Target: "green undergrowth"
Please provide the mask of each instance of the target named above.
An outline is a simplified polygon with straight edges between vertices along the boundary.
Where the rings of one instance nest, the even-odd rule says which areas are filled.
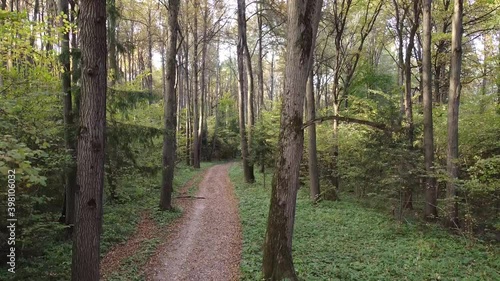
[[[125,242],[135,231],[143,213],[149,213],[155,222],[160,226],[166,225],[181,215],[182,210],[176,209],[172,212],[161,212],[158,207],[160,191],[161,174],[147,175],[133,173],[128,175],[123,175],[120,180],[120,185],[117,189],[118,199],[114,202],[105,202],[104,207],[103,233],[101,237],[101,256],[105,255],[114,245]],[[29,258],[19,259],[16,263],[16,274],[8,273],[6,269],[0,272],[0,280],[71,280],[71,256],[72,242],[66,238],[64,227],[60,224],[54,223],[52,228],[41,230],[53,232],[53,240],[44,242],[43,255]],[[137,253],[127,259],[121,267],[122,273],[113,275],[114,280],[137,280],[130,279],[134,272],[139,271],[147,260],[146,254],[150,256],[159,242],[154,239],[144,241]],[[191,179],[213,165],[212,163],[202,163],[201,170],[179,165],[175,172],[174,185],[174,197],[179,189]],[[51,220],[56,221],[59,214],[54,213]]]
[[[435,225],[421,224],[399,224],[388,216],[373,209],[364,207],[353,202],[333,202],[323,201],[315,205],[309,202],[306,188],[302,187],[298,197],[293,245],[293,252],[295,268],[302,280],[491,280],[500,280],[500,252],[497,246],[478,243],[473,243],[461,237],[452,235]],[[245,184],[241,165],[233,165],[230,171],[230,177],[236,188],[236,192],[239,199],[240,216],[243,229],[243,245],[241,266],[242,280],[261,280],[262,249],[269,206],[270,190],[269,184],[264,188],[262,183],[263,179],[261,174],[256,174],[256,184]]]
[[[118,271],[112,273],[110,277],[105,280],[109,281],[139,281],[144,280],[144,266],[147,262],[150,256],[151,256],[155,253],[156,249],[161,242],[161,240],[157,238],[142,241],[141,245],[138,251],[133,255],[123,260]]]

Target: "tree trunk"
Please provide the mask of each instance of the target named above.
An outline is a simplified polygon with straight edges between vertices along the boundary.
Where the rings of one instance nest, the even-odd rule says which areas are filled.
[[[189,37],[188,33],[189,29],[189,25],[187,21],[187,16],[186,19],[185,28],[184,32],[185,36],[185,40],[183,45],[184,53],[184,65],[183,69],[185,84],[186,102],[185,106],[186,110],[185,117],[186,118],[185,123],[186,147],[185,145],[186,153],[186,163],[188,166],[192,165],[191,156],[191,151],[192,153],[191,147],[192,143],[191,142],[191,133],[190,135],[191,127],[191,86],[192,84],[190,80],[189,71]],[[185,11],[188,12],[188,4],[186,3],[185,7]]]
[[[415,43],[415,35],[418,30],[419,17],[420,13],[419,4],[420,1],[413,1],[413,12],[414,18],[408,39],[409,41],[405,51],[405,64],[404,68],[405,86],[405,97],[404,101],[406,122],[408,123],[407,135],[408,139],[408,149],[413,151],[414,133],[413,115],[412,96],[412,69],[411,58]],[[413,209],[413,185],[409,175],[408,180],[403,192],[404,198],[402,204],[404,209]]]
[[[264,108],[264,95],[263,60],[263,49],[262,42],[263,38],[262,31],[262,6],[261,8],[262,3],[257,3],[257,11],[258,33],[258,50],[257,67],[258,75],[257,73],[258,87],[258,103],[257,109],[258,115],[260,119],[260,117]]]
[[[169,0],[168,5],[169,16],[168,23],[169,32],[168,33],[169,39],[167,49],[167,57],[165,74],[164,105],[164,109],[165,129],[163,137],[163,162],[162,187],[160,201],[160,209],[164,210],[168,210],[172,209],[171,197],[173,189],[173,181],[175,164],[176,148],[176,94],[175,90],[177,43],[177,34],[178,16],[180,0]]]
[[[255,182],[254,170],[253,151],[253,134],[255,122],[255,112],[254,108],[255,100],[255,89],[253,73],[251,58],[250,53],[248,48],[246,30],[246,20],[242,23],[243,33],[242,42],[244,46],[244,51],[246,59],[246,71],[248,79],[248,83],[246,83],[247,89],[246,93],[248,98],[247,105],[247,121],[248,127],[247,131],[248,135],[248,148],[250,180],[251,182]],[[246,19],[245,10],[245,5],[242,12],[243,19]]]
[[[340,174],[338,169],[339,165],[338,166],[339,146],[339,120],[334,118],[333,123],[333,134],[332,149],[331,175],[331,179],[332,187],[324,191],[324,197],[325,199],[334,201],[338,200],[338,190],[340,186]],[[333,109],[333,116],[339,116],[340,102],[338,98],[334,98]]]
[[[206,113],[207,93],[207,88],[208,88],[206,76],[206,66],[208,42],[207,34],[208,24],[207,19],[208,21],[208,5],[207,0],[204,0],[203,29],[202,53],[201,68],[201,101],[200,108],[199,129],[197,133],[199,142],[198,143],[198,151],[200,151],[201,153],[202,141],[206,134],[205,127],[206,119],[207,111]]]
[[[148,63],[147,61],[148,66],[147,85],[147,90],[148,88],[150,98],[149,103],[150,104],[152,103],[153,95],[153,69],[152,65],[153,55],[153,41],[151,27],[152,29],[153,24],[151,12],[151,7],[148,7],[148,24],[147,28],[148,50]],[[173,79],[175,82],[175,75]],[[175,57],[174,60],[175,62]]]
[[[108,34],[109,40],[109,61],[111,73],[111,81],[110,85],[113,86],[115,85],[119,78],[119,72],[117,60],[116,25],[117,11],[115,1],[117,0],[109,0],[108,16],[109,18]]]
[[[65,147],[71,155],[72,160],[70,165],[65,169],[65,203],[64,210],[65,224],[70,225],[74,223],[75,199],[76,173],[76,156],[75,141],[73,131],[74,131],[73,112],[71,86],[70,52],[69,36],[69,32],[66,31],[61,34],[61,62],[64,71],[62,74],[62,90],[64,94],[63,106],[64,114],[64,123],[65,127],[64,134]],[[60,9],[61,13],[68,16],[68,0],[60,0]]]
[[[308,148],[308,157],[310,185],[310,196],[313,202],[317,201],[320,195],[319,174],[317,163],[316,133],[316,128],[315,124],[308,127],[308,138],[309,143]],[[313,81],[314,78],[312,68],[311,68],[306,91],[306,97],[307,117],[308,121],[316,119],[315,112],[315,103]]]
[[[253,183],[255,180],[253,170],[253,166],[250,162],[249,156],[250,158],[249,152],[245,120],[245,112],[246,108],[244,104],[249,103],[250,99],[246,99],[248,87],[248,82],[245,76],[245,52],[247,52],[246,45],[246,27],[245,6],[246,8],[245,0],[238,0],[238,42],[237,49],[238,71],[239,97],[239,120],[241,144],[241,150],[245,180],[248,183]],[[248,119],[252,119],[254,117],[249,113]],[[249,121],[249,125],[252,125],[251,121]],[[247,129],[251,131],[251,128]]]
[[[269,97],[271,104],[270,108],[272,111],[274,99],[274,88],[275,84],[274,71],[274,60],[275,62],[274,50],[272,54],[272,55],[270,71],[270,86]]]
[[[458,178],[459,167],[457,162],[458,160],[458,126],[459,108],[461,88],[461,84],[460,80],[462,59],[462,38],[463,28],[462,24],[463,10],[463,0],[455,0],[454,5],[454,10],[452,24],[452,38],[450,74],[450,81],[448,103],[447,128],[448,139],[447,160],[447,172],[449,178],[447,184],[447,210],[448,222],[451,227],[458,227],[458,203],[456,197],[456,182]]]
[[[304,1],[290,0],[288,4],[288,29],[286,69],[285,80],[285,91],[283,95],[278,160],[272,186],[272,191],[263,256],[263,274],[265,280],[299,280],[294,269],[292,255],[292,240],[297,193],[299,186],[299,174],[303,148],[303,108],[307,81],[311,68],[311,64],[322,4],[322,0],[308,0]]]
[[[82,68],[81,89],[81,101],[78,140],[76,206],[72,266],[72,281],[99,281],[100,237],[102,225],[102,200],[104,181],[105,143],[106,111],[107,68],[106,25],[106,1],[80,0],[79,18]]]
[[[195,10],[194,18],[193,39],[194,50],[193,53],[193,66],[194,90],[194,101],[193,110],[194,114],[193,121],[193,143],[192,148],[193,152],[193,168],[200,168],[200,155],[199,144],[200,140],[198,132],[199,130],[199,102],[198,90],[199,86],[198,79],[198,47],[199,43],[198,38],[198,12],[199,4],[198,0],[195,0],[194,6]]]
[[[220,116],[219,111],[219,101],[221,94],[220,96],[221,89],[220,91],[221,65],[219,60],[220,46],[220,40],[217,41],[216,54],[217,54],[216,59],[216,85],[215,96],[216,94],[215,101],[215,119],[214,130],[212,139],[211,144],[212,144],[210,152],[208,157],[208,161],[212,161],[213,152],[215,151],[216,144],[216,140],[219,127],[219,120]]]
[[[424,215],[427,219],[433,219],[437,217],[437,198],[436,181],[433,175],[434,170],[433,166],[434,158],[433,122],[432,111],[432,103],[433,99],[432,92],[431,52],[431,34],[432,30],[431,19],[431,4],[432,0],[423,0],[423,55],[422,70],[424,118],[424,153],[426,174],[425,183],[425,201],[426,199]]]

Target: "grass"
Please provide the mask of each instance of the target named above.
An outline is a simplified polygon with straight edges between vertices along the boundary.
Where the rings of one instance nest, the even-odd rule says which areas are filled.
[[[101,239],[101,256],[105,255],[114,245],[124,242],[135,232],[142,213],[148,211],[153,219],[160,227],[168,224],[181,215],[182,209],[174,212],[161,212],[158,207],[160,195],[159,184],[161,180],[161,175],[150,176],[134,174],[122,176],[118,190],[119,201],[115,203],[104,203],[103,233]],[[0,280],[71,280],[71,260],[72,242],[64,237],[64,231],[62,225],[56,224],[54,228],[47,230],[54,232],[50,237],[54,240],[44,241],[43,255],[26,259],[21,259],[16,262],[16,274],[10,274],[3,266],[0,275]],[[124,261],[120,269],[121,273],[113,274],[111,280],[141,280],[140,270],[142,266],[154,252],[155,247],[162,241],[151,239],[143,242],[138,252]],[[212,163],[202,163],[201,170],[195,169],[181,165],[175,172],[174,185],[174,196],[179,189],[192,178],[201,173],[207,168],[213,165]],[[52,221],[56,221],[58,214],[53,214]]]
[[[307,192],[303,186],[298,197],[293,246],[293,252],[295,268],[302,280],[463,280],[500,280],[500,252],[497,246],[477,243],[473,244],[461,237],[454,236],[434,225],[420,224],[399,224],[388,216],[373,209],[363,207],[355,202],[333,202],[323,201],[315,205],[310,203]],[[242,280],[261,280],[262,248],[269,207],[270,186],[263,187],[261,174],[256,174],[256,183],[252,185],[243,183],[244,176],[240,166],[235,164],[230,171],[230,177],[236,188],[236,192],[239,199],[240,216],[243,229],[243,244],[241,268]]]

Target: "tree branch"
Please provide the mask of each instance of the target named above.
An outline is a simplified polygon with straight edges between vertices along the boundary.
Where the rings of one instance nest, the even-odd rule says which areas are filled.
[[[394,131],[394,128],[389,127],[384,124],[378,123],[372,121],[364,120],[348,117],[341,116],[337,116],[331,115],[333,116],[326,116],[317,118],[310,120],[303,124],[301,128],[304,129],[316,123],[322,123],[323,121],[332,120],[336,120],[349,123],[354,123],[368,126],[377,129],[385,131]]]

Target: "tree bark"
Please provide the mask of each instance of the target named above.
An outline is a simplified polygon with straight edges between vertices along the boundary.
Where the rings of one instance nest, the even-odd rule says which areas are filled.
[[[193,39],[194,50],[193,53],[193,66],[194,90],[193,96],[194,101],[193,110],[194,114],[193,121],[193,143],[192,148],[193,152],[193,168],[200,168],[200,155],[199,144],[200,140],[198,132],[199,130],[199,99],[198,90],[199,86],[198,79],[198,71],[199,67],[198,60],[198,47],[199,43],[198,36],[198,15],[199,1],[195,0],[194,6],[195,10],[194,18]]]
[[[160,201],[160,209],[164,210],[168,210],[172,209],[172,197],[176,150],[176,112],[177,106],[175,86],[176,70],[177,40],[178,35],[177,31],[178,21],[178,16],[180,0],[169,0],[168,5],[169,14],[168,25],[169,30],[168,35],[169,37],[167,49],[167,57],[165,74],[164,105],[164,109],[165,129],[163,137],[163,162],[162,187]]]
[[[185,31],[184,29],[185,38],[183,46],[184,52],[184,65],[183,70],[185,83],[186,103],[185,105],[186,109],[186,113],[185,115],[186,119],[185,123],[186,143],[186,163],[188,166],[193,165],[191,155],[192,151],[191,146],[192,145],[191,140],[191,88],[192,84],[190,80],[189,71],[189,37],[188,33],[189,29],[188,19],[185,16]],[[184,5],[186,14],[188,10],[188,3]]]
[[[118,66],[117,58],[116,27],[117,11],[115,1],[117,0],[109,0],[108,16],[109,18],[108,34],[109,40],[109,61],[111,73],[111,81],[110,85],[113,86],[115,85],[119,78],[119,74],[120,74]]]
[[[208,161],[212,161],[213,152],[215,151],[216,143],[217,136],[219,127],[219,120],[220,116],[219,111],[219,103],[221,88],[220,82],[221,78],[221,65],[219,60],[220,46],[220,38],[217,42],[216,53],[217,54],[216,59],[216,85],[215,96],[216,94],[215,101],[215,119],[214,130],[211,143],[212,144],[210,152],[208,156]]]
[[[263,38],[262,31],[262,6],[261,8],[262,3],[257,3],[257,12],[258,34],[258,50],[257,67],[258,93],[258,97],[257,110],[259,119],[261,115],[264,108],[264,89],[263,66],[263,49],[262,42]]]
[[[71,86],[70,51],[69,32],[63,32],[61,35],[61,62],[64,71],[62,74],[62,90],[64,94],[63,106],[64,114],[64,123],[65,127],[64,134],[65,147],[70,154],[72,159],[71,164],[65,169],[65,203],[64,210],[65,224],[70,225],[74,223],[75,213],[75,202],[76,170],[76,154],[74,134],[73,135],[74,127],[73,112]],[[67,0],[61,0],[59,4],[61,13],[67,16],[69,16]]]
[[[248,98],[247,105],[247,137],[249,161],[250,183],[255,181],[254,171],[253,150],[253,134],[255,122],[255,111],[254,107],[255,101],[255,88],[253,72],[252,63],[250,53],[248,48],[246,30],[246,24],[245,5],[243,8],[243,17],[245,20],[242,24],[243,31],[243,35],[242,42],[244,46],[244,51],[246,59],[246,72],[248,80],[247,79],[248,83],[246,83],[247,89],[246,93]]]
[[[273,109],[274,97],[275,79],[274,76],[274,68],[275,70],[274,64],[275,60],[274,51],[273,51],[272,55],[270,71],[270,86],[269,97],[271,104],[270,108],[271,110]]]
[[[206,119],[207,111],[206,113],[207,95],[207,90],[208,86],[207,83],[206,70],[206,66],[208,43],[209,43],[207,35],[208,23],[208,1],[204,0],[203,25],[203,36],[202,47],[201,70],[201,97],[200,112],[198,136],[198,151],[202,152],[201,151],[203,137],[204,138],[206,135],[205,127],[206,123]],[[200,154],[201,159],[201,153]]]
[[[314,123],[308,127],[308,157],[310,185],[310,196],[312,201],[315,202],[317,201],[320,195],[319,173],[318,169],[317,158],[316,135],[316,126]],[[314,80],[313,72],[311,66],[306,92],[306,96],[307,118],[310,122],[316,118],[315,113],[315,103],[313,82]]]
[[[448,101],[447,130],[447,140],[448,144],[447,153],[447,171],[448,175],[447,190],[446,194],[447,198],[447,210],[448,222],[451,227],[458,227],[458,202],[456,198],[456,182],[458,178],[459,167],[457,162],[458,160],[458,124],[461,84],[460,80],[462,59],[462,38],[463,28],[462,24],[463,12],[463,0],[455,0],[454,5],[454,10],[452,22],[452,38],[450,74],[450,81]]]
[[[147,85],[147,90],[148,88],[150,98],[149,103],[150,104],[152,103],[153,93],[153,69],[152,65],[153,55],[153,37],[151,29],[153,25],[152,12],[151,7],[148,7],[148,23],[147,28],[148,50],[148,63],[147,61],[148,66]],[[173,80],[175,81],[175,77]],[[175,57],[174,60],[175,62]]]
[[[423,31],[424,35],[423,42],[422,73],[424,112],[424,156],[426,177],[425,178],[425,212],[424,216],[428,219],[435,219],[437,216],[437,199],[436,180],[433,175],[434,171],[434,133],[432,121],[432,85],[431,56],[431,39],[432,25],[431,8],[432,0],[423,0]]]
[[[104,181],[106,106],[107,72],[106,21],[106,0],[81,0],[79,14],[82,72],[81,85],[81,101],[78,140],[76,206],[72,266],[72,281],[99,281],[100,237],[102,225],[102,200]]]
[[[413,2],[413,15],[414,17],[409,36],[408,38],[409,42],[406,47],[405,54],[405,64],[404,68],[405,84],[405,97],[404,101],[406,122],[408,123],[407,135],[408,139],[408,146],[409,150],[413,150],[414,134],[413,112],[412,99],[412,71],[411,58],[415,43],[415,35],[418,30],[419,21],[420,15],[420,0],[418,0]],[[404,187],[403,194],[404,196],[402,204],[404,209],[413,209],[413,188],[411,183],[409,183]]]
[[[278,159],[272,186],[272,191],[263,256],[263,274],[265,280],[298,280],[293,264],[292,253],[292,240],[297,193],[299,186],[299,172],[303,149],[303,131],[302,127],[304,98],[307,80],[309,75],[322,4],[322,0],[308,0],[304,1],[290,0],[288,4],[288,29],[286,69],[281,118]]]
[[[241,150],[245,181],[252,184],[255,180],[253,171],[253,167],[249,158],[249,144],[247,138],[247,131],[245,121],[245,117],[246,103],[249,103],[250,99],[246,99],[248,88],[248,82],[245,76],[245,60],[246,58],[245,53],[247,52],[246,43],[246,27],[245,6],[246,8],[245,0],[238,0],[238,40],[237,49],[238,71],[239,99],[239,120],[241,144]],[[252,119],[254,117],[249,114],[248,119]],[[249,121],[249,125],[252,125],[251,121]],[[251,131],[251,128],[247,129]]]
[[[434,159],[434,147],[432,105],[433,98],[432,93],[432,82],[431,59],[431,34],[432,30],[431,19],[431,10],[432,0],[423,0],[423,53],[422,70],[424,118],[424,153],[426,174],[425,183],[425,202],[424,216],[428,219],[433,219],[437,217],[437,198],[436,181],[433,175],[434,171],[433,165]]]

